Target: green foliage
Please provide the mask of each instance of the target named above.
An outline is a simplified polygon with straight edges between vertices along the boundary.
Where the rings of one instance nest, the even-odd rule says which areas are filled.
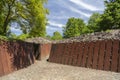
[[[102,14],[101,20],[99,24],[101,28],[101,30],[106,31],[104,30],[111,29],[116,29],[120,28],[120,0],[106,0],[105,3],[106,8],[103,15]]]
[[[8,38],[13,39],[17,39],[17,35],[13,33],[9,33],[11,34],[8,36]]]
[[[30,36],[35,37],[40,37],[38,36],[45,37],[46,33],[46,25],[47,23],[46,14],[48,14],[48,10],[44,8],[43,4],[44,0],[30,0],[31,3],[34,3],[27,6],[27,7],[31,9],[30,11],[31,15],[32,18],[30,23],[32,24],[30,25],[33,25],[30,31]]]
[[[46,36],[47,39],[51,39],[51,36],[49,35]]]
[[[96,32],[101,31],[99,24],[101,18],[101,14],[97,13],[93,13],[91,17],[89,18],[88,23],[88,27],[90,30],[90,32]]]
[[[86,26],[83,20],[79,18],[76,18],[72,17],[74,18],[69,18],[67,23],[65,27],[63,29],[63,36],[64,38],[68,38],[78,36],[81,34],[83,34],[82,29]]]
[[[17,39],[22,40],[24,40],[30,37],[29,36],[28,34],[22,34],[18,36],[17,35]]]
[[[46,32],[46,27],[47,21],[46,14],[48,14],[48,10],[44,7],[44,3],[48,2],[46,1],[48,0],[0,0],[0,21],[1,19],[0,26],[0,34],[5,34],[6,36],[7,30],[8,27],[12,27],[11,23],[12,24],[13,23],[17,23],[20,28],[23,32],[25,34],[30,34],[31,36],[32,37],[45,36]]]
[[[54,31],[52,38],[50,39],[55,40],[61,40],[62,39],[62,35],[57,31],[55,33]]]
[[[93,32],[87,27],[89,26],[86,26],[82,28],[82,34],[85,34]]]
[[[0,35],[0,40],[8,40],[8,38],[6,36]]]

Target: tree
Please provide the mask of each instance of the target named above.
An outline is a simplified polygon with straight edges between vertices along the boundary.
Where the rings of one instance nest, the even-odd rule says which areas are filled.
[[[102,14],[101,20],[99,24],[101,28],[101,30],[106,31],[104,30],[111,29],[116,29],[120,28],[120,0],[106,0],[105,3],[106,8],[103,15]]]
[[[51,36],[49,35],[46,36],[47,39],[51,39]]]
[[[24,39],[29,38],[29,35],[27,34],[22,34],[18,36],[17,35],[17,39],[22,40],[26,40]]]
[[[0,26],[0,34],[2,34],[2,35],[7,33],[7,28],[9,24],[13,18],[14,17],[12,13],[13,13],[12,9],[14,6],[15,0],[0,0],[0,21],[1,19]]]
[[[31,10],[31,15],[32,19],[30,23],[32,23],[29,25],[34,25],[30,27],[32,27],[30,31],[30,35],[34,37],[39,37],[40,36],[45,37],[46,33],[46,27],[47,23],[46,14],[48,14],[48,10],[44,8],[43,4],[45,0],[40,1],[42,0],[34,0],[34,2],[30,1],[34,4],[31,4],[27,7],[31,9],[30,12]]]
[[[52,38],[50,39],[55,40],[61,40],[62,39],[62,35],[57,31],[56,30],[53,34]]]
[[[28,34],[29,33],[32,37],[39,36],[45,36],[46,32],[46,27],[45,27],[47,23],[46,13],[47,14],[48,14],[48,10],[45,8],[44,7],[44,3],[48,2],[46,1],[48,0],[0,0],[0,11],[1,9],[0,16],[0,20],[1,18],[2,22],[0,22],[0,32],[1,34],[5,34],[6,36],[7,31],[7,27],[11,27],[14,26],[10,24],[17,23],[19,28],[23,31],[24,34]]]
[[[91,17],[89,18],[88,23],[88,27],[91,33],[92,32],[96,32],[101,31],[100,28],[99,23],[101,16],[101,14],[97,13],[93,13]]]
[[[82,29],[86,26],[83,20],[82,19],[71,17],[73,18],[69,18],[67,23],[66,24],[66,25],[63,29],[63,36],[64,38],[68,38],[78,36],[81,34],[82,34]]]

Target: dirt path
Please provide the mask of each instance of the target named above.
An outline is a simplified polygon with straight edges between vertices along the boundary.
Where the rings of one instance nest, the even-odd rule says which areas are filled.
[[[59,64],[51,63],[44,61],[37,61],[36,63],[27,68],[14,72],[13,73],[6,76],[1,77],[0,80],[120,80],[120,73],[109,72],[105,71],[90,69],[80,67],[76,67],[64,65]]]

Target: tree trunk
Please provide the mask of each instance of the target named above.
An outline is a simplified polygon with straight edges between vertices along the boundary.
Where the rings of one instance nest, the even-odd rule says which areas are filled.
[[[8,4],[8,13],[4,22],[3,28],[4,28],[3,34],[4,33],[5,35],[7,31],[7,27],[10,20],[9,20],[11,8]]]

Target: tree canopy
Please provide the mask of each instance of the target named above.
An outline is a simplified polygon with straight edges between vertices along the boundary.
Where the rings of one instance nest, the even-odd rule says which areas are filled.
[[[93,13],[90,17],[88,21],[88,27],[90,30],[90,32],[96,32],[100,31],[100,27],[99,24],[101,16],[101,14],[97,13]]]
[[[81,34],[82,34],[82,29],[86,26],[83,20],[79,18],[77,18],[71,17],[73,18],[69,18],[67,24],[66,22],[66,26],[64,26],[63,31],[63,37],[66,38],[78,36]]]
[[[4,35],[2,34],[6,35],[7,31],[11,28],[8,27],[13,27],[15,22],[16,24],[17,22],[17,28],[20,28],[24,34],[28,34],[32,37],[41,36],[45,36],[46,32],[46,27],[47,21],[46,14],[48,14],[48,10],[44,7],[44,3],[48,2],[46,1],[48,0],[0,0],[0,21],[1,19],[0,26],[0,34]]]
[[[55,40],[61,40],[62,39],[62,35],[57,31],[56,30],[53,34],[52,38],[50,39]]]
[[[104,30],[111,29],[116,29],[120,28],[120,0],[106,0],[105,3],[106,8],[104,12],[101,17],[101,20],[99,24],[101,28],[101,30],[106,31]]]

